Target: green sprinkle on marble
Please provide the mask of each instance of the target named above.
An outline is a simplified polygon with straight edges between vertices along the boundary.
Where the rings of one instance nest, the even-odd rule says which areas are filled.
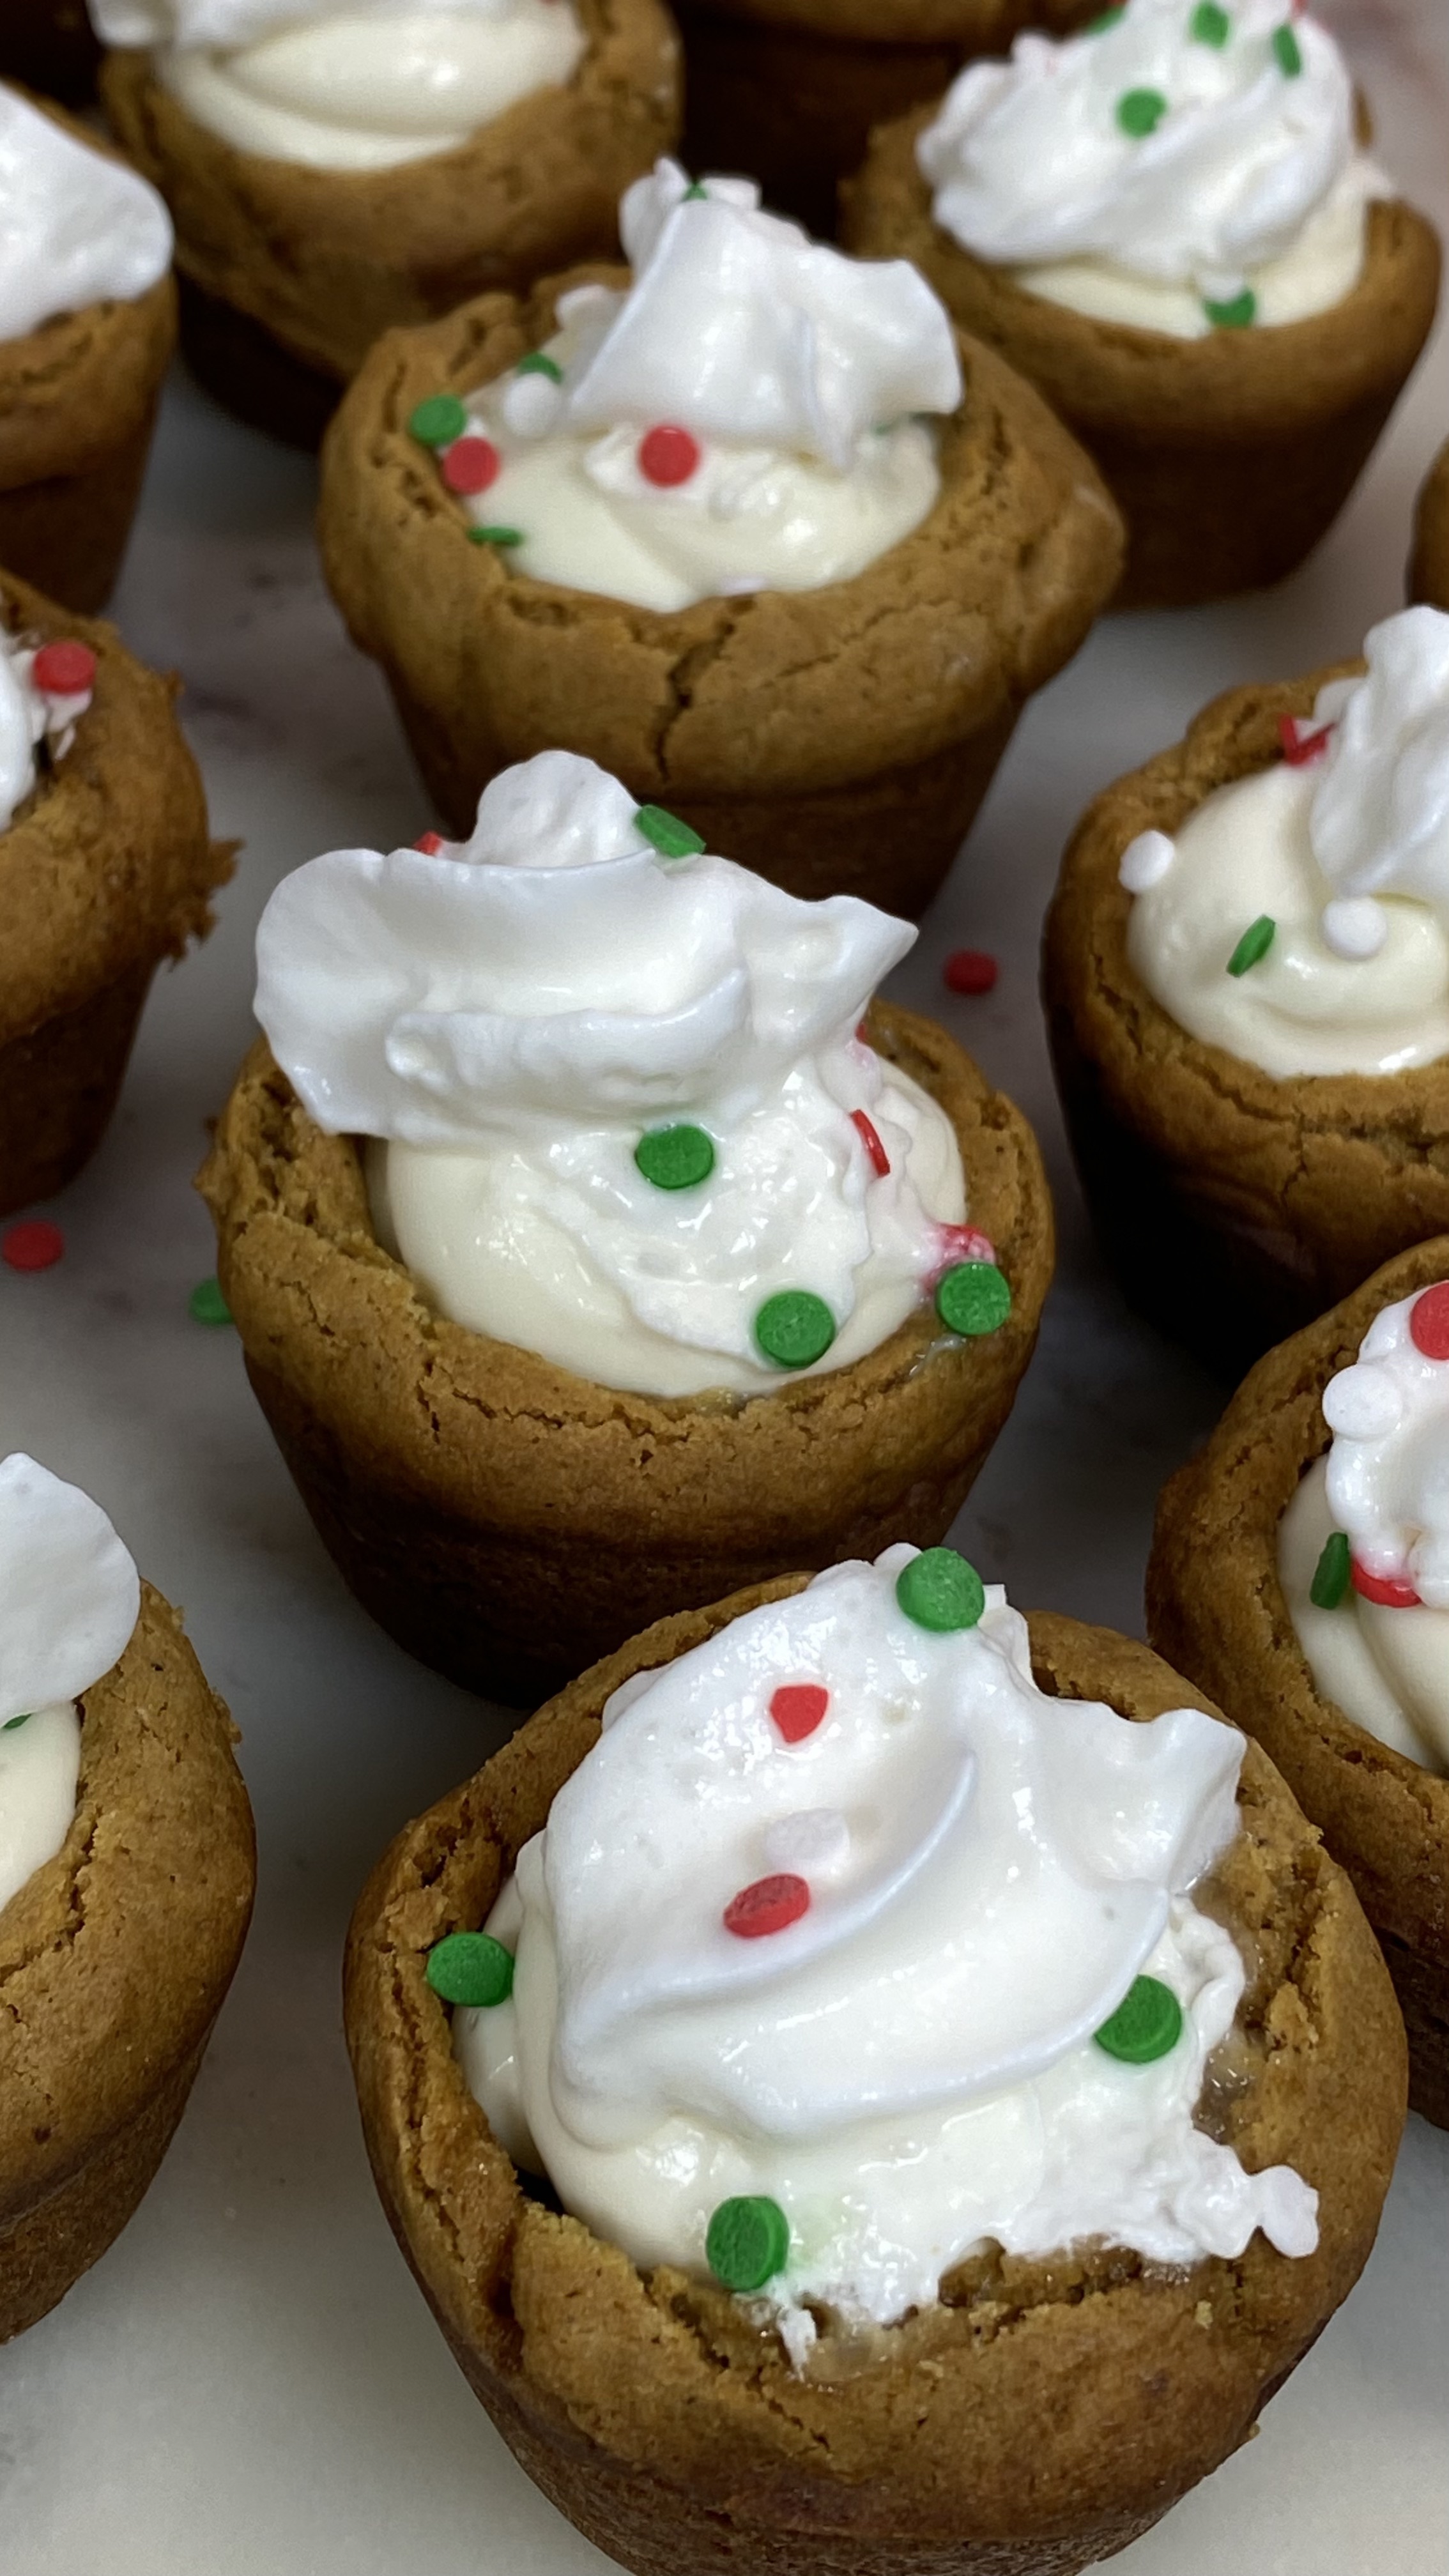
[[[216,1327],[230,1325],[234,1320],[216,1277],[201,1280],[191,1291],[188,1301],[188,1314],[193,1321],[207,1326]]]

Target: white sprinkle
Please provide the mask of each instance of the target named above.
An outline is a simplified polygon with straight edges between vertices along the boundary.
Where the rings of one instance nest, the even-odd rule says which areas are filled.
[[[1390,1378],[1375,1365],[1354,1364],[1330,1380],[1323,1395],[1322,1411],[1331,1431],[1348,1439],[1379,1440],[1393,1431],[1401,1421],[1403,1407],[1401,1394]]]
[[[514,435],[526,438],[543,438],[554,428],[563,407],[563,388],[540,370],[512,377],[503,392],[500,406],[505,424]]]
[[[1176,856],[1176,844],[1169,836],[1153,828],[1137,836],[1124,851],[1119,866],[1119,881],[1125,889],[1134,894],[1143,893],[1161,882],[1169,872]]]
[[[1373,897],[1335,899],[1326,906],[1321,919],[1323,941],[1333,954],[1345,960],[1361,961],[1370,959],[1379,953],[1387,937],[1388,923],[1383,907]]]

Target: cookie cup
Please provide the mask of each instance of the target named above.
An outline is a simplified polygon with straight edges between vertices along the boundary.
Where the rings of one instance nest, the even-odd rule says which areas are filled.
[[[923,523],[855,578],[811,591],[711,598],[673,615],[532,578],[511,568],[505,549],[470,542],[466,515],[406,426],[418,401],[440,390],[472,393],[552,333],[557,296],[589,277],[623,285],[627,271],[594,268],[543,283],[529,301],[483,297],[441,323],[381,341],[352,386],[325,440],[319,535],[326,577],[357,644],[382,663],[428,789],[452,832],[470,834],[481,789],[501,770],[554,746],[581,753],[693,825],[708,844],[805,897],[851,891],[899,913],[918,914],[939,886],[990,782],[1024,699],[1072,656],[1118,577],[1121,528],[1092,466],[1034,393],[984,348],[961,342],[966,398],[941,433],[942,493]]]
[[[5,0],[3,28],[0,32],[0,77],[78,105],[93,96],[101,49],[90,20],[85,0]]]
[[[723,2291],[666,2267],[645,2273],[520,2179],[466,2087],[424,1965],[435,1940],[483,1921],[522,1844],[543,1826],[553,1797],[597,1739],[603,1702],[632,1673],[665,1664],[759,1602],[800,1588],[797,1576],[661,1623],[573,1683],[474,1777],[398,1837],[361,1895],[348,1944],[345,2020],[368,2150],[387,2217],[463,2371],[527,2473],[588,2538],[638,2576],[706,2576],[737,2564],[775,2576],[1066,2576],[1126,2546],[1251,2435],[1258,2414],[1352,2286],[1371,2247],[1404,2118],[1404,2041],[1388,1978],[1355,1896],[1264,1755],[1249,1745],[1242,1780],[1243,1833],[1215,1876],[1212,1906],[1240,1930],[1250,1962],[1232,2083],[1215,2089],[1214,2128],[1252,2170],[1287,2161],[1320,2191],[1319,2251],[1290,2262],[1256,2234],[1243,2255],[1170,2272],[1096,2242],[1035,2262],[984,2249],[944,2279],[942,2304],[864,2337],[825,2327],[805,2376],[791,2374],[778,2340]],[[1053,1695],[1093,1697],[1144,1720],[1197,1695],[1142,1645],[1056,1616],[1030,1621],[1036,1679]]]
[[[67,754],[40,781],[0,839],[0,1215],[60,1190],[96,1148],[111,1114],[152,977],[163,958],[177,956],[210,926],[209,895],[231,873],[231,846],[210,842],[201,779],[172,711],[177,684],[132,659],[111,627],[64,614],[27,586],[0,573],[0,614],[12,635],[83,640],[97,656],[94,696]]]
[[[1449,1238],[1403,1253],[1332,1310],[1266,1356],[1245,1380],[1204,1449],[1169,1482],[1160,1500],[1147,1583],[1148,1630],[1157,1648],[1206,1690],[1230,1693],[1234,1716],[1264,1747],[1351,1878],[1383,1948],[1409,2034],[1412,2105],[1440,2127],[1449,2127],[1449,1783],[1383,1743],[1320,1692],[1303,1654],[1278,1578],[1278,1527],[1303,1475],[1330,1443],[1320,1404],[1329,1377],[1352,1362],[1374,1317],[1385,1307],[1449,1275]]]
[[[122,1658],[84,1697],[78,1807],[62,1848],[0,1911],[0,1976],[8,2008],[0,2020],[0,2342],[45,2315],[119,2234],[152,2180],[181,2114],[241,1950],[250,1915],[256,1866],[250,1806],[231,1750],[235,1732],[184,1637],[178,1614],[147,1585],[137,1626]]]
[[[1370,208],[1365,268],[1356,289],[1331,310],[1294,324],[1187,340],[1082,315],[1018,286],[1010,272],[975,258],[934,222],[930,190],[915,161],[916,140],[940,102],[876,131],[865,166],[843,192],[843,239],[862,256],[906,256],[920,268],[961,327],[993,346],[1036,385],[1094,458],[1128,523],[1128,553],[1119,606],[1188,606],[1276,582],[1294,570],[1325,534],[1348,498],[1424,345],[1435,316],[1440,272],[1439,239],[1424,217],[1400,200]]]
[[[1183,1030],[1149,993],[1127,957],[1131,897],[1117,880],[1122,852],[1149,827],[1172,835],[1213,790],[1270,766],[1279,755],[1279,718],[1307,718],[1325,681],[1364,668],[1353,662],[1289,684],[1238,689],[1208,706],[1181,744],[1110,787],[1088,810],[1068,849],[1044,931],[1043,992],[1057,1083],[1079,1173],[1104,1251],[1130,1304],[1220,1373],[1235,1378],[1267,1348],[1324,1311],[1397,1251],[1449,1227],[1449,1061],[1395,1074],[1276,1078]]]
[[[1449,445],[1440,451],[1421,491],[1416,510],[1413,547],[1408,578],[1410,601],[1449,611]]]
[[[923,1306],[874,1352],[835,1373],[783,1379],[778,1392],[665,1399],[606,1388],[432,1314],[407,1271],[377,1244],[355,1143],[322,1135],[261,1043],[252,1051],[222,1118],[199,1184],[217,1222],[219,1278],[241,1335],[252,1385],[319,1533],[363,1607],[418,1658],[488,1696],[530,1703],[653,1619],[788,1569],[943,1537],[1004,1421],[1032,1350],[1053,1261],[1052,1213],[1037,1149],[1026,1122],[934,1024],[878,1004],[871,1017],[873,1041],[938,1099],[959,1136],[972,1222],[990,1236],[1013,1293],[1013,1311],[997,1334],[961,1343]]]
[[[573,0],[589,44],[573,76],[516,102],[457,149],[366,174],[315,169],[238,150],[203,126],[154,78],[146,51],[113,51],[102,69],[103,102],[128,155],[166,197],[176,225],[185,354],[207,389],[254,424],[303,444],[314,444],[345,383],[381,332],[438,315],[486,289],[518,288],[547,269],[616,249],[618,196],[675,142],[680,120],[679,46],[673,22],[659,0]]]

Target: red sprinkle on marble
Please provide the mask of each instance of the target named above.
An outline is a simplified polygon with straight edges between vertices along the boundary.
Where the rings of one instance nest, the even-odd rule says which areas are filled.
[[[887,1176],[891,1168],[887,1152],[873,1123],[864,1111],[858,1109],[850,1113],[852,1122],[861,1138],[868,1157],[877,1175]]]
[[[939,1277],[945,1270],[961,1263],[978,1262],[996,1264],[996,1252],[993,1242],[979,1229],[968,1226],[940,1225],[935,1229],[938,1255],[938,1267],[933,1276]]]
[[[1428,1289],[1416,1300],[1410,1314],[1409,1327],[1412,1341],[1421,1354],[1435,1361],[1449,1360],[1449,1282],[1442,1282]]]
[[[1334,729],[1331,724],[1314,731],[1300,732],[1298,720],[1286,714],[1279,717],[1279,736],[1284,759],[1289,766],[1298,767],[1309,765],[1326,754]]]
[[[82,694],[92,689],[97,666],[95,653],[81,641],[57,640],[44,645],[37,651],[32,668],[32,677],[37,688],[44,693],[63,697]]]
[[[688,481],[699,467],[701,451],[698,442],[686,428],[662,423],[647,431],[639,443],[638,460],[641,473],[651,483],[664,488],[676,487]]]
[[[454,442],[444,453],[440,461],[443,480],[450,490],[464,496],[474,496],[487,490],[496,479],[501,469],[501,459],[498,451],[489,440],[480,436],[465,436]]]
[[[38,1272],[53,1266],[64,1255],[65,1241],[61,1229],[50,1220],[30,1219],[11,1225],[0,1238],[0,1255],[8,1266],[18,1272]]]
[[[999,977],[998,961],[990,953],[969,949],[963,949],[951,953],[946,959],[943,971],[944,982],[952,992],[962,995],[982,995],[994,989]]]
[[[1351,1563],[1351,1578],[1354,1590],[1370,1602],[1397,1609],[1406,1609],[1420,1605],[1420,1597],[1409,1582],[1372,1574],[1354,1559]]]
[[[444,846],[442,835],[434,831],[425,831],[411,846],[418,852],[427,855],[437,854]]]
[[[723,1915],[724,1927],[738,1938],[751,1939],[777,1934],[789,1927],[808,1911],[811,1899],[808,1883],[796,1874],[782,1873],[759,1880],[739,1892],[730,1902]]]
[[[811,1683],[778,1686],[772,1695],[769,1705],[771,1719],[784,1741],[792,1744],[803,1740],[816,1731],[826,1716],[829,1705],[829,1692],[823,1685]]]

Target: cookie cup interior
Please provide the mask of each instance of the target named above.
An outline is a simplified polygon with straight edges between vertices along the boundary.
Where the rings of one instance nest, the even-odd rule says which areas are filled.
[[[1389,1263],[1344,1301],[1266,1356],[1245,1380],[1204,1449],[1170,1481],[1161,1496],[1147,1584],[1148,1629],[1156,1646],[1206,1691],[1231,1694],[1233,1716],[1262,1743],[1353,1882],[1385,1951],[1409,2032],[1412,2104],[1441,2127],[1449,2127],[1449,1783],[1382,1743],[1319,1691],[1302,1652],[1277,1574],[1278,1524],[1304,1473],[1330,1444],[1320,1405],[1328,1378],[1349,1363],[1381,1308],[1449,1275],[1449,1236],[1421,1244]]]
[[[923,523],[853,579],[811,591],[712,598],[672,615],[532,578],[511,568],[504,549],[470,543],[466,515],[407,426],[416,404],[433,392],[476,392],[551,334],[558,295],[589,278],[622,286],[628,271],[595,267],[543,283],[528,302],[485,296],[439,323],[381,340],[345,397],[325,440],[319,534],[325,573],[355,641],[383,665],[427,784],[451,831],[471,833],[480,790],[502,769],[553,746],[581,752],[699,829],[709,844],[803,895],[846,890],[914,915],[938,888],[993,773],[1023,700],[1070,658],[1117,580],[1120,524],[1091,465],[1032,389],[988,351],[963,340],[964,404],[941,431],[941,495]]]
[[[876,131],[861,173],[842,191],[842,238],[862,256],[906,256],[920,268],[961,327],[989,344],[1038,387],[1096,460],[1128,524],[1128,558],[1118,606],[1187,606],[1276,582],[1293,570],[1328,530],[1351,491],[1427,339],[1437,308],[1441,248],[1432,226],[1401,199],[1371,208],[1364,271],[1353,293],[1327,312],[1282,327],[1220,331],[1194,341],[1085,316],[1020,287],[1009,272],[975,258],[933,221],[930,190],[915,161],[916,141],[940,102]]]
[[[530,1703],[655,1618],[793,1568],[943,1537],[1007,1416],[1033,1346],[1054,1257],[1051,1206],[1035,1140],[1021,1116],[935,1024],[877,1003],[870,1015],[873,1041],[934,1095],[954,1123],[964,1163],[971,1222],[989,1234],[1013,1293],[1012,1313],[996,1334],[960,1342],[923,1305],[876,1350],[834,1373],[783,1379],[777,1392],[666,1399],[611,1390],[434,1315],[406,1270],[377,1244],[355,1143],[321,1135],[262,1044],[253,1049],[221,1120],[199,1184],[217,1223],[219,1277],[242,1339],[251,1382],[321,1536],[362,1605],[409,1651],[480,1693]]]
[[[1256,2234],[1243,2255],[1169,2272],[1097,2243],[1031,2262],[985,2248],[947,2277],[942,2304],[866,2336],[827,2328],[804,2377],[791,2374],[778,2340],[717,2287],[666,2268],[645,2273],[521,2181],[465,2085],[424,1966],[435,1940],[483,1921],[522,1844],[544,1824],[552,1798],[596,1740],[603,1701],[630,1674],[666,1663],[751,1607],[800,1588],[798,1576],[661,1623],[571,1685],[466,1784],[405,1830],[377,1867],[356,1908],[347,1954],[346,2023],[368,2152],[392,2228],[466,2376],[525,2469],[587,2537],[639,2576],[702,2576],[723,2566],[830,2576],[1065,2576],[1125,2546],[1250,2435],[1258,2413],[1351,2287],[1371,2245],[1404,2118],[1403,2034],[1383,1964],[1354,1895],[1265,1757],[1249,1744],[1241,1783],[1244,1831],[1216,1875],[1213,1903],[1234,1924],[1250,1961],[1236,2083],[1220,2091],[1216,2128],[1252,2171],[1286,2160],[1320,2191],[1321,2245],[1305,2262],[1284,2259]],[[1135,1720],[1202,1699],[1141,1644],[1055,1616],[1031,1620],[1036,1677],[1054,1695],[1104,1699]]]
[[[1416,510],[1413,550],[1409,568],[1409,600],[1449,611],[1449,443],[1438,454],[1420,494]]]
[[[30,1876],[0,1915],[0,2227],[0,2342],[42,2317],[115,2239],[148,2187],[175,2128],[242,1948],[256,1876],[251,1812],[232,1750],[233,1732],[224,1705],[211,1693],[174,1610],[146,1585],[139,1621],[123,1657],[84,1697],[78,1808],[61,1851]]]

